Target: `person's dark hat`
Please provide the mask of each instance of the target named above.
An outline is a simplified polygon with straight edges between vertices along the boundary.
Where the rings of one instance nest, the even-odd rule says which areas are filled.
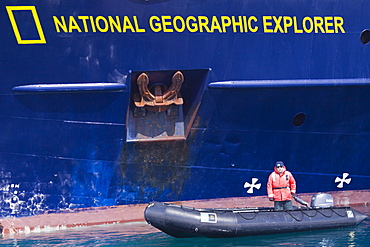
[[[284,167],[285,166],[283,162],[284,161],[277,161],[275,165],[275,167]]]

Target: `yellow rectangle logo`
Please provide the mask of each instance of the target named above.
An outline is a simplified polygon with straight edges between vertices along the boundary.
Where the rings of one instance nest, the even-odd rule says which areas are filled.
[[[6,7],[11,24],[18,44],[45,44],[46,40],[43,31],[35,6],[6,6]],[[39,37],[39,39],[34,40],[30,40],[22,39],[13,11],[31,11]]]

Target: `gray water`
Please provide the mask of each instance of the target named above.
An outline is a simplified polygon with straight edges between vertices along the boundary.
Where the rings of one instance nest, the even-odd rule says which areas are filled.
[[[357,226],[337,229],[295,233],[225,239],[192,238],[186,239],[177,239],[158,231],[144,222],[95,226],[64,229],[46,229],[41,232],[34,231],[27,233],[19,233],[11,235],[5,235],[0,237],[0,246],[129,246],[174,246],[178,247],[185,246],[205,247],[210,246],[224,246],[228,247],[241,246],[315,246],[323,247],[346,246],[351,247],[366,246],[370,246],[370,219],[367,219]],[[366,214],[370,217],[370,206],[354,207],[354,208]]]

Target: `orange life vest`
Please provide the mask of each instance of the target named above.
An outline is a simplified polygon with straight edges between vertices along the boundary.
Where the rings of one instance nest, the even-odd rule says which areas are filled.
[[[287,201],[292,200],[292,193],[296,193],[296,184],[295,180],[293,176],[290,172],[285,169],[284,170],[281,174],[278,173],[276,168],[275,166],[275,171],[270,174],[267,185],[267,193],[269,198],[274,198],[274,201]]]

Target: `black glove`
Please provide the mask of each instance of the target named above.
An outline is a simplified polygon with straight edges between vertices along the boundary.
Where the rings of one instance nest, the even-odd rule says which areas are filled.
[[[273,198],[269,198],[269,201],[274,201],[274,199]]]

